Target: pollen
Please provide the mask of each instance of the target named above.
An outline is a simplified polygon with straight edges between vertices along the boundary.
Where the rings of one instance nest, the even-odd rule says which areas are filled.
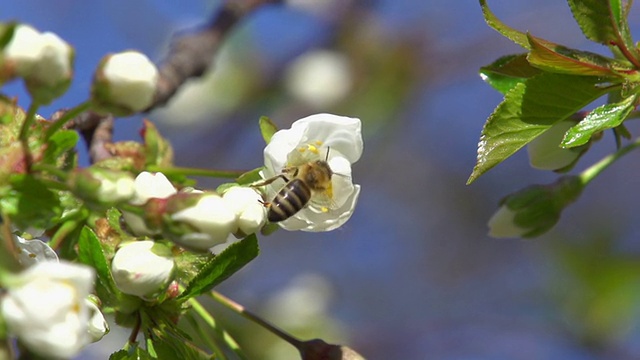
[[[324,213],[326,213],[330,210],[326,207],[324,206],[320,208],[322,209],[320,210]]]
[[[303,153],[308,149],[305,147],[301,147],[299,149],[298,147],[298,151],[301,153]]]
[[[314,146],[310,144],[308,144],[308,147],[309,151],[315,154],[319,154],[319,152],[316,146]]]
[[[322,141],[318,140],[317,140],[313,143],[317,146],[321,146],[323,143]]]

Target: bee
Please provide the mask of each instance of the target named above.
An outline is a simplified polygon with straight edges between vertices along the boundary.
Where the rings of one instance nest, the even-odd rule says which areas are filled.
[[[278,179],[283,179],[286,183],[278,192],[270,203],[265,203],[269,208],[267,213],[267,217],[270,222],[278,222],[283,221],[291,217],[307,206],[313,197],[314,202],[330,205],[331,201],[332,187],[332,177],[334,173],[331,169],[328,163],[328,150],[327,157],[323,160],[318,160],[307,162],[301,165],[287,167],[282,170],[282,174],[275,176],[260,183],[254,186],[261,186],[270,184]],[[323,211],[326,211],[327,207],[323,207]]]

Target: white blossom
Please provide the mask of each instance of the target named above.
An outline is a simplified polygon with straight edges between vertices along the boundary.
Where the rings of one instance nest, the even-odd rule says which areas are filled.
[[[145,109],[151,104],[156,89],[158,78],[158,71],[156,67],[144,54],[134,51],[126,51],[120,53],[109,55],[104,59],[96,77],[95,87],[101,88],[105,91],[94,91],[94,95],[99,94],[101,102],[121,107],[129,111],[134,112],[140,111]]]
[[[104,202],[118,202],[130,199],[133,197],[136,192],[134,180],[130,175],[118,174],[120,175],[114,178],[102,177],[100,186],[97,193],[97,198]]]
[[[134,180],[134,193],[133,197],[129,202],[134,205],[142,205],[152,198],[159,198],[164,199],[178,192],[164,174],[160,173],[141,172]],[[160,231],[153,231],[147,227],[143,219],[137,215],[129,212],[123,211],[123,217],[134,233],[138,235],[154,235]]]
[[[517,226],[514,221],[516,213],[506,205],[502,205],[491,217],[488,222],[489,231],[488,235],[494,238],[518,238],[528,232],[528,230]]]
[[[29,350],[42,356],[57,358],[71,358],[90,342],[90,337],[88,332],[89,312],[85,299],[92,289],[95,274],[92,268],[71,263],[46,261],[37,263],[8,280],[8,292],[0,304],[1,310],[10,333],[16,336]]]
[[[14,237],[17,247],[21,250],[17,257],[20,264],[26,267],[31,266],[38,262],[47,261],[58,261],[58,257],[54,250],[46,243],[40,240],[36,239],[27,240],[19,236]]]
[[[237,218],[234,211],[219,195],[212,193],[203,195],[194,206],[188,207],[171,215],[172,220],[188,223],[199,231],[182,235],[179,241],[180,245],[197,250],[205,250],[224,242],[236,226]]]
[[[234,186],[226,191],[223,195],[223,199],[227,205],[236,215],[236,225],[232,233],[240,232],[240,236],[254,233],[262,227],[266,221],[266,207],[261,203],[262,198],[256,190],[250,187]]]
[[[16,27],[11,41],[8,43],[3,52],[6,61],[14,63],[17,74],[31,80],[34,80],[48,86],[55,86],[63,81],[70,79],[72,70],[73,50],[67,43],[55,34],[49,32],[41,33],[30,26],[21,24]]]
[[[527,145],[527,150],[530,163],[533,168],[544,170],[556,170],[564,168],[575,162],[582,152],[582,148],[561,148],[560,144],[566,133],[572,126],[576,125],[576,121],[564,120],[554,125],[545,132],[536,138]]]
[[[266,179],[282,174],[284,167],[299,166],[308,162],[326,159],[333,173],[331,180],[330,204],[320,201],[313,194],[309,204],[290,218],[278,223],[285,230],[328,231],[339,227],[347,221],[353,213],[360,191],[360,186],[353,184],[351,176],[351,165],[359,159],[363,150],[363,142],[361,132],[361,123],[359,119],[327,114],[315,114],[292,123],[291,129],[281,130],[275,133],[264,151],[265,170],[260,174]],[[281,181],[276,181],[266,187],[268,200],[272,199],[285,183]]]
[[[98,306],[89,298],[85,299],[85,301],[89,309],[90,313],[90,318],[88,324],[88,333],[90,337],[92,342],[96,342],[102,339],[109,331],[109,326],[104,316]]]
[[[172,278],[175,264],[170,249],[163,245],[150,240],[136,241],[122,245],[116,252],[111,265],[112,273],[116,286],[124,293],[141,297],[146,299],[165,289]]]

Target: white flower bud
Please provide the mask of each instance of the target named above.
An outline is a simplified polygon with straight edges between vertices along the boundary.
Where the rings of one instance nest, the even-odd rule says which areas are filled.
[[[40,58],[34,65],[28,77],[30,79],[34,79],[48,86],[54,86],[66,80],[70,80],[71,76],[73,55],[73,49],[63,40],[54,33],[46,32],[41,35],[41,41]]]
[[[4,49],[3,54],[6,61],[14,62],[17,74],[23,76],[29,72],[34,64],[38,61],[41,55],[41,33],[29,25],[20,24],[15,28],[13,36],[11,40]]]
[[[14,335],[32,352],[43,356],[55,358],[71,358],[91,341],[88,332],[89,310],[85,301],[93,287],[94,275],[93,269],[86,266],[68,263],[47,261],[37,263],[16,276],[8,279],[8,290],[0,305],[0,309],[10,333]]]
[[[135,205],[142,205],[152,198],[166,198],[178,192],[165,175],[159,172],[157,173],[144,172],[140,173],[136,178],[134,182],[135,193],[131,203]]]
[[[234,233],[240,232],[239,236],[253,234],[262,227],[266,221],[266,217],[267,211],[265,206],[261,203],[262,198],[257,191],[250,187],[234,186],[226,191],[223,196],[223,199],[227,205],[236,215],[237,221],[235,229],[231,231]]]
[[[235,213],[219,195],[215,194],[203,195],[194,206],[186,208],[177,212],[172,215],[172,220],[184,222],[196,228],[199,232],[184,234],[179,241],[181,245],[198,250],[206,250],[218,244],[225,242],[230,233],[235,229],[237,217]]]
[[[93,302],[89,297],[85,301],[89,309],[90,315],[88,326],[88,333],[90,337],[92,342],[96,342],[102,339],[109,331],[109,326],[107,322],[97,304]]]
[[[166,198],[178,192],[165,175],[161,173],[151,173],[146,171],[139,174],[134,181],[134,192],[133,199],[129,202],[134,205],[142,205],[152,198]],[[154,235],[160,231],[153,231],[147,227],[143,219],[137,215],[127,212],[123,212],[123,217],[134,233],[138,235]]]
[[[133,178],[128,176],[123,176],[116,179],[105,179],[98,189],[97,198],[105,202],[117,202],[129,199],[134,195],[135,191]]]
[[[18,261],[24,266],[31,266],[38,262],[45,261],[58,261],[57,254],[49,245],[38,239],[27,240],[19,236],[15,236],[16,245],[20,249],[20,253],[18,256]]]
[[[155,94],[158,77],[158,71],[156,67],[144,54],[134,51],[127,51],[125,52],[109,55],[104,59],[98,71],[94,84],[94,96],[98,97],[101,103],[118,107],[124,108],[125,111],[136,112],[146,109],[151,103]]]
[[[518,238],[525,234],[529,230],[517,226],[514,221],[516,213],[510,209],[507,205],[502,205],[491,217],[488,222],[489,231],[488,235],[494,238]]]
[[[165,289],[172,278],[174,267],[174,262],[170,249],[163,245],[150,240],[138,241],[125,244],[117,250],[111,264],[112,272],[116,286],[124,293],[137,296],[144,298],[150,298],[155,294]]]
[[[566,149],[559,147],[566,133],[572,126],[576,125],[576,121],[564,120],[554,125],[545,132],[536,138],[527,145],[527,150],[531,167],[542,170],[557,170],[562,169],[574,163],[584,150],[582,147]]]

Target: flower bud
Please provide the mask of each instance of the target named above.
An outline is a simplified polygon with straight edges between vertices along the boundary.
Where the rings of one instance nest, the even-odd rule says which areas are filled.
[[[94,275],[93,269],[86,266],[63,262],[44,261],[39,262],[17,275],[6,279],[8,290],[0,304],[0,308],[9,332],[17,337],[31,352],[50,358],[71,358],[90,342],[87,325],[89,321],[89,310],[85,301],[93,287]]]
[[[127,172],[94,167],[90,167],[83,169],[78,169],[71,175],[68,181],[70,188],[73,189],[74,193],[85,200],[97,202],[103,204],[112,204],[117,203],[131,199],[134,195],[135,191],[135,185],[133,177]]]
[[[92,295],[85,299],[85,301],[89,309],[90,315],[88,326],[88,333],[90,337],[92,342],[96,342],[102,339],[109,331],[109,326],[100,309],[98,306],[99,299]]]
[[[150,199],[155,198],[164,199],[176,193],[177,191],[170,181],[161,173],[141,172],[136,178],[134,182],[134,195],[130,203],[134,205],[143,205]],[[129,212],[123,212],[123,217],[133,232],[137,235],[153,235],[159,233],[159,230],[153,230],[149,228],[141,217]]]
[[[255,190],[249,187],[233,186],[223,194],[223,199],[228,207],[236,214],[236,224],[232,232],[240,237],[242,237],[256,232],[265,224],[267,211],[265,206],[261,203],[262,199],[261,195]]]
[[[555,124],[545,132],[536,138],[527,145],[527,151],[530,163],[533,168],[544,170],[567,170],[575,164],[587,147],[581,146],[567,149],[559,147],[567,131],[577,123],[572,120],[568,119]]]
[[[106,111],[120,116],[129,115],[143,110],[151,105],[156,89],[158,78],[158,71],[156,67],[144,54],[134,51],[128,51],[109,55],[103,58],[95,75],[92,90],[92,96],[95,103]]]
[[[116,285],[123,293],[138,296],[147,299],[164,290],[172,278],[174,267],[174,261],[170,249],[163,245],[150,240],[136,241],[122,245],[116,252],[111,265],[113,277]]]
[[[14,237],[17,246],[20,251],[18,258],[19,263],[25,267],[34,265],[38,262],[47,261],[58,261],[58,257],[54,250],[49,245],[42,241],[37,239],[27,240],[19,236]]]
[[[559,220],[562,210],[577,199],[581,193],[584,185],[578,176],[564,176],[554,183],[547,185],[532,185],[508,196],[501,201],[501,206],[488,222],[490,236],[497,238],[534,237],[541,235],[551,229]]]
[[[235,229],[237,222],[236,214],[217,193],[203,193],[179,194],[169,199],[167,207],[171,219],[164,222],[165,234],[178,244],[190,249],[204,251],[218,244],[225,242],[230,233]]]
[[[68,44],[56,35],[48,32],[42,33],[27,25],[18,25],[11,40],[3,50],[5,65],[13,68],[15,74],[24,78],[29,92],[36,101],[42,104],[48,104],[66,91],[71,81],[74,51]]]

